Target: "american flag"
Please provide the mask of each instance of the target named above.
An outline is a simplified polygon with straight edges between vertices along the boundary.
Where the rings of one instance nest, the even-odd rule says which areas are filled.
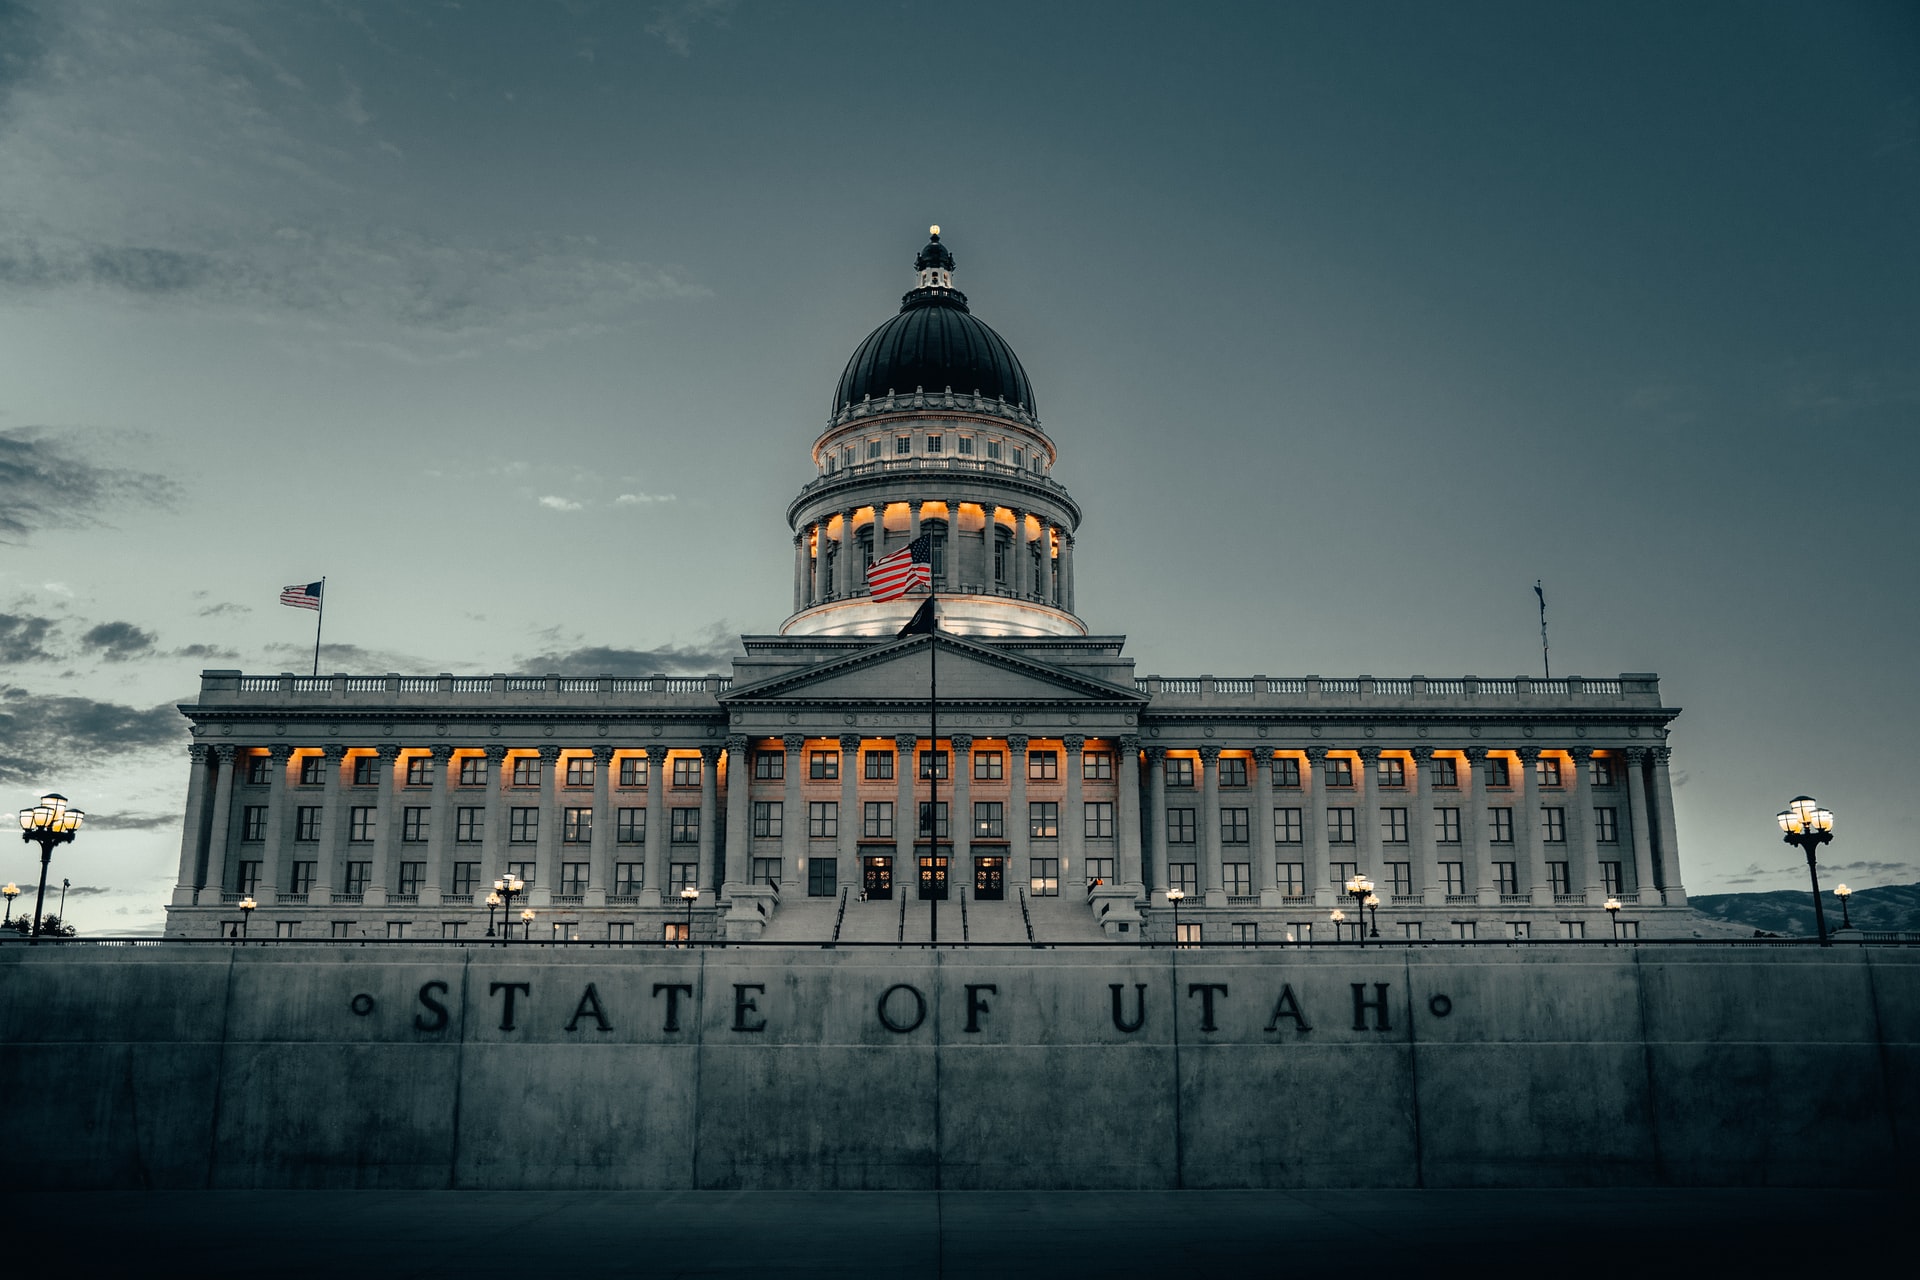
[[[317,581],[306,584],[296,584],[283,588],[279,598],[281,604],[289,606],[317,610],[321,608],[324,581]]]
[[[931,589],[931,536],[923,535],[904,548],[869,565],[867,579],[873,601],[887,601],[896,599],[917,588]]]

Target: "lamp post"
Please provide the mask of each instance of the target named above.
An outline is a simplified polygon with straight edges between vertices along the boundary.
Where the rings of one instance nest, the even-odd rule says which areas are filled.
[[[1813,798],[1803,795],[1792,800],[1788,807],[1776,816],[1783,834],[1783,842],[1802,848],[1806,858],[1811,882],[1817,929],[1820,945],[1830,945],[1825,925],[1817,872],[1816,850],[1833,839],[1833,814],[1819,806]]]
[[[59,917],[63,925],[66,921],[65,904],[65,899],[71,883],[69,878],[63,878],[62,882]]]
[[[5,916],[4,921],[0,921],[0,925],[10,925],[11,909],[14,901],[22,892],[15,883],[10,882],[0,889],[0,894],[5,900]]]
[[[1609,896],[1602,905],[1609,915],[1611,932],[1614,940],[1618,942],[1617,914],[1621,908],[1621,904],[1616,897]]]
[[[1380,900],[1376,894],[1370,893],[1366,897],[1364,903],[1369,917],[1369,936],[1376,939],[1380,936],[1377,927],[1377,909],[1380,904]]]
[[[1835,894],[1841,901],[1843,909],[1843,930],[1851,930],[1849,903],[1852,892],[1846,884],[1842,883],[1835,889]]]
[[[70,807],[65,797],[53,792],[42,796],[35,806],[18,811],[23,841],[40,844],[42,853],[40,877],[32,933],[33,942],[36,946],[40,932],[46,881],[52,850],[56,846],[73,840],[84,819],[83,811]]]
[[[1329,918],[1334,930],[1335,943],[1341,941],[1340,926],[1346,919],[1345,912],[1339,908],[1334,908],[1330,913]]]
[[[495,929],[495,914],[498,908],[503,905],[503,900],[499,892],[490,892],[485,901],[489,908],[489,925],[485,936],[490,937],[496,936]]]
[[[1166,897],[1172,905],[1174,916],[1174,944],[1177,949],[1180,944],[1180,933],[1179,914],[1180,904],[1186,896],[1184,890],[1176,886],[1166,891]]]
[[[501,928],[504,941],[511,941],[511,905],[513,898],[525,889],[525,881],[510,872],[494,882],[494,895],[500,899],[501,919]]]
[[[1374,884],[1362,873],[1358,873],[1348,880],[1345,887],[1346,893],[1354,899],[1356,904],[1356,914],[1357,936],[1363,947],[1365,939],[1364,925],[1365,921],[1364,910],[1367,905],[1367,899],[1373,894]]]
[[[243,912],[242,925],[242,940],[246,940],[251,913],[257,908],[258,904],[252,895],[244,896],[237,906]]]
[[[692,941],[691,928],[691,914],[693,907],[699,896],[699,890],[695,885],[684,885],[679,894],[686,906],[685,939],[686,944],[690,946]]]
[[[531,927],[536,917],[536,912],[530,908],[526,908],[520,914],[523,928],[522,933],[523,941],[531,941]]]

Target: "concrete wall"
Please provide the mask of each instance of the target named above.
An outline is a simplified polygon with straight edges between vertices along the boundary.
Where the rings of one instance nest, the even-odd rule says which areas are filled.
[[[1920,1117],[1920,953],[1896,949],[1578,948],[1209,951],[724,948],[687,951],[406,946],[38,948],[0,947],[0,1093],[12,1111],[11,1146],[37,1156],[0,1165],[7,1187],[1151,1188],[1344,1186],[1889,1184],[1907,1177]],[[1372,1008],[1357,1031],[1354,984],[1372,1001],[1385,984],[1385,1030]],[[1115,1025],[1112,985],[1130,1024],[1144,986],[1144,1022],[1131,1033]],[[668,1031],[665,985],[690,986]],[[504,983],[518,983],[512,1030],[503,1030]],[[590,983],[608,1025],[579,1010]],[[1219,984],[1209,1031],[1201,985]]]

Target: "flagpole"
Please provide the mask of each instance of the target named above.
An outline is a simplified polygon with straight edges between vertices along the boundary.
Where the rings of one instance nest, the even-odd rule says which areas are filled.
[[[1545,603],[1542,580],[1537,579],[1535,589],[1539,602],[1543,659],[1543,677],[1551,679]]]
[[[320,600],[316,620],[316,638],[312,674],[316,677],[321,644],[321,637],[324,615],[325,591],[326,576],[322,575],[321,584]]]
[[[933,860],[929,870],[938,872],[938,756],[937,697],[937,590],[930,576],[928,602],[932,629],[929,634],[930,656],[930,695],[929,710],[932,741],[930,749],[930,801],[929,812],[930,854]],[[930,942],[938,944],[938,893],[930,897]]]

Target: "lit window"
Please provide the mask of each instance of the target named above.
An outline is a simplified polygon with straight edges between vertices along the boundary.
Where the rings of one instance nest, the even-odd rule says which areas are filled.
[[[755,765],[754,778],[762,780],[778,780],[784,778],[784,753],[779,751],[760,751],[755,754]]]
[[[470,786],[484,785],[488,778],[488,760],[483,756],[471,755],[460,758],[459,785]]]
[[[905,435],[896,436],[896,454],[900,456],[911,455],[912,436]]]
[[[406,758],[406,786],[421,786],[430,785],[433,779],[434,762],[431,756],[417,755]]]
[[[1059,858],[1031,858],[1030,863],[1030,891],[1034,897],[1050,897],[1059,896]]]
[[[894,753],[890,751],[869,751],[864,754],[864,774],[867,779],[878,780],[891,780],[894,776]]]
[[[1380,785],[1387,787],[1404,787],[1406,783],[1405,762],[1399,758],[1384,757],[1378,760],[1377,765]]]
[[[1003,778],[1004,756],[1001,751],[979,751],[973,755],[973,777],[977,780],[999,780]]]
[[[1058,838],[1058,803],[1050,801],[1037,801],[1029,803],[1029,833],[1031,838]]]
[[[1083,779],[1093,781],[1111,780],[1113,774],[1113,757],[1111,753],[1103,751],[1088,751],[1083,754]]]
[[[590,756],[571,756],[566,759],[565,785],[569,787],[588,787],[595,784],[595,760]]]
[[[1351,759],[1346,757],[1329,757],[1324,763],[1326,785],[1333,787],[1352,787],[1354,782]]]
[[[574,844],[590,844],[593,812],[590,807],[569,807],[563,810],[563,843]]]
[[[1562,785],[1561,761],[1556,757],[1543,756],[1536,761],[1536,778],[1539,785],[1547,787],[1558,787]]]
[[[1273,760],[1272,764],[1273,782],[1276,787],[1299,787],[1301,783],[1300,763],[1296,758],[1284,757]]]
[[[1170,757],[1165,760],[1166,774],[1166,785],[1170,787],[1192,787],[1194,783],[1194,761],[1186,757]]]
[[[1509,761],[1504,757],[1493,756],[1486,759],[1486,764],[1489,786],[1504,787],[1511,785],[1510,776]]]
[[[812,751],[809,756],[809,778],[816,780],[828,780],[837,779],[839,775],[839,753],[834,751]]]
[[[939,454],[943,452],[943,436],[934,433],[926,438],[926,453],[931,454]]]
[[[619,785],[623,787],[645,787],[648,783],[648,760],[643,757],[623,757],[620,762]]]
[[[536,756],[518,756],[513,759],[511,779],[514,786],[538,786],[541,781],[541,760]]]
[[[944,780],[950,776],[950,757],[948,752],[920,751],[918,755],[918,777],[922,779],[937,778]]]
[[[1223,757],[1218,761],[1219,785],[1223,787],[1246,787],[1248,783],[1247,760],[1239,757]]]
[[[1614,786],[1614,765],[1612,759],[1607,757],[1594,756],[1588,762],[1590,784],[1597,786]]]
[[[324,784],[325,761],[323,756],[317,754],[302,757],[300,763],[299,778],[301,785],[315,786]]]
[[[247,766],[247,783],[255,785],[261,785],[269,782],[270,776],[271,757],[267,755],[255,755],[249,758]]]
[[[1004,839],[1004,807],[1002,802],[979,801],[973,803],[974,830],[974,838],[993,839]]]
[[[702,760],[698,757],[678,757],[672,759],[672,786],[679,788],[699,787],[702,782]]]
[[[358,786],[373,785],[377,784],[377,758],[373,756],[358,756],[353,759],[352,784]]]
[[[963,436],[957,438],[957,452],[962,455],[970,455],[974,453],[974,438]]]
[[[1458,778],[1457,761],[1452,758],[1443,758],[1437,757],[1431,761],[1431,778],[1433,786],[1440,787],[1453,788],[1458,786]]]

